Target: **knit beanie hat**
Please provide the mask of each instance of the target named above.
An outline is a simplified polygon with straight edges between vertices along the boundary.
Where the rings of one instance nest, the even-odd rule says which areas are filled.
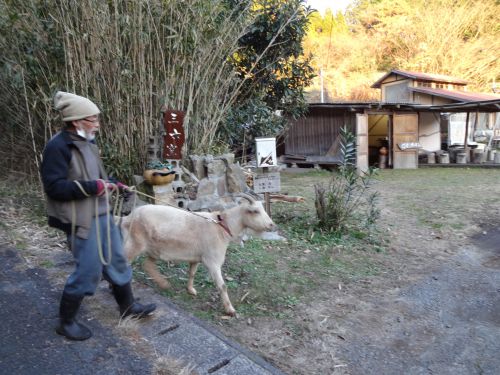
[[[99,114],[100,112],[99,108],[91,101],[87,98],[70,93],[60,91],[55,94],[54,101],[54,106],[56,110],[60,111],[64,121],[80,120],[81,119]]]

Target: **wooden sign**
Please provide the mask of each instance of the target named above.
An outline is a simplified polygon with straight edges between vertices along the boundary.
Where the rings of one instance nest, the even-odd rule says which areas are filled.
[[[165,132],[163,143],[163,159],[182,159],[182,148],[185,141],[185,137],[183,125],[185,112],[172,110],[168,110],[164,112],[163,121]]]
[[[255,193],[260,194],[258,193],[279,192],[280,190],[280,172],[271,172],[269,173],[258,174],[254,176],[254,182],[253,189]]]

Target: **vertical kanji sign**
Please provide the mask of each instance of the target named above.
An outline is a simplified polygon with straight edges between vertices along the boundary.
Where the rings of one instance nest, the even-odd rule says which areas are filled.
[[[164,112],[163,121],[165,132],[163,147],[163,159],[182,159],[182,147],[185,141],[185,137],[183,125],[185,113],[181,111],[169,110]]]

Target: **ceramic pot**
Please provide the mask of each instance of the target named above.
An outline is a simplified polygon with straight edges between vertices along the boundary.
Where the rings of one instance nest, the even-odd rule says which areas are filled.
[[[156,169],[148,169],[144,171],[143,175],[144,179],[148,184],[153,185],[163,185],[167,184],[171,182],[175,179],[175,172],[171,171],[166,168],[160,169],[162,170]]]

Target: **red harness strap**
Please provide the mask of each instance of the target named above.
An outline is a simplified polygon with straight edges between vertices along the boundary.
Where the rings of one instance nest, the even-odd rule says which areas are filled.
[[[217,215],[218,223],[229,235],[230,236],[232,237],[232,233],[231,232],[224,222],[223,217],[222,219],[221,215]]]

